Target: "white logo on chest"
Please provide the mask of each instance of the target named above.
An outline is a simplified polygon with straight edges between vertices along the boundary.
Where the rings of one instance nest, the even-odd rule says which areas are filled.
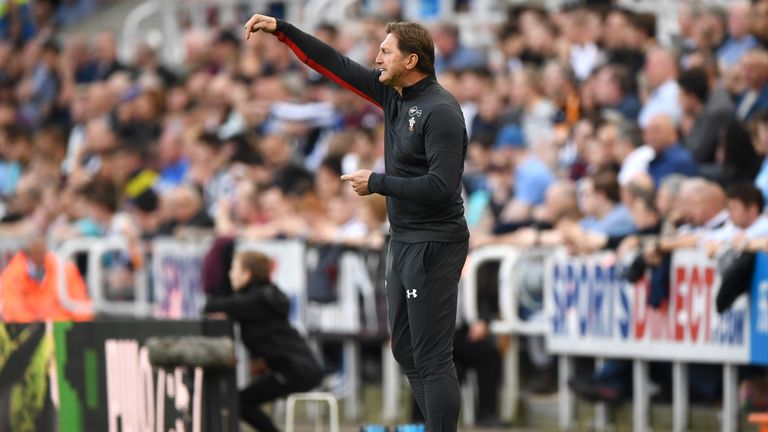
[[[417,290],[415,289],[411,290],[406,290],[407,298],[417,298]]]
[[[413,132],[414,130],[414,126],[416,121],[415,117],[420,117],[422,114],[422,110],[419,109],[418,106],[413,106],[409,108],[408,114],[410,117],[408,124],[409,126],[409,131]]]

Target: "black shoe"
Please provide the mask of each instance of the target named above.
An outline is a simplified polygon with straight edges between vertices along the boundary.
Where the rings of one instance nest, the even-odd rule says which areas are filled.
[[[510,427],[512,423],[500,419],[494,415],[489,415],[487,416],[481,416],[475,421],[475,425],[482,428],[488,428],[501,429]]]
[[[598,383],[597,390],[596,388],[598,402],[604,402],[610,404],[618,404],[624,401],[627,395],[622,391],[613,386],[608,385],[604,383]]]
[[[591,402],[597,402],[597,381],[591,376],[573,376],[568,379],[568,387],[578,396]]]
[[[614,404],[621,402],[625,398],[626,394],[619,389],[593,377],[582,377],[574,376],[569,379],[568,384],[570,389],[579,396],[591,402],[604,402]]]
[[[538,395],[547,395],[555,393],[558,389],[557,379],[556,378],[554,368],[549,368],[540,372],[540,373],[533,377],[527,388],[531,393]]]

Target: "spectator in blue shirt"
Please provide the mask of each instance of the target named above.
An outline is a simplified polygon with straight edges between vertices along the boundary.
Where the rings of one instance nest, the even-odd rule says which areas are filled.
[[[768,201],[768,157],[765,156],[768,155],[768,111],[760,111],[755,117],[753,121],[752,135],[752,144],[756,153],[763,159],[761,167],[754,181],[755,185],[761,190],[767,203]]]
[[[666,176],[672,174],[680,174],[693,177],[697,172],[697,168],[690,151],[680,143],[674,121],[669,115],[660,114],[650,119],[643,132],[645,141],[655,151],[655,156],[649,164],[648,171],[657,187]]]
[[[456,25],[448,23],[441,23],[433,30],[433,39],[436,50],[435,65],[435,69],[438,74],[449,70],[460,71],[478,68],[486,65],[486,59],[483,53],[471,48],[466,47],[461,45],[459,30]]]
[[[184,145],[181,134],[182,134],[181,126],[176,124],[168,124],[165,128],[158,142],[158,155],[161,163],[160,176],[158,183],[158,190],[163,191],[171,189],[184,183],[187,179],[190,162],[184,153]]]
[[[510,124],[503,127],[497,136],[495,148],[508,158],[514,168],[514,194],[512,200],[508,202],[502,211],[501,218],[504,222],[521,222],[531,219],[533,207],[543,203],[547,188],[555,181],[555,177],[548,166],[528,149],[523,131],[518,125]]]
[[[756,49],[749,52],[743,56],[740,66],[740,74],[745,88],[741,95],[739,95],[736,101],[736,115],[739,120],[744,121],[749,121],[756,112],[763,110],[768,109],[768,52],[764,49]]]
[[[596,72],[594,80],[595,92],[595,98],[602,110],[613,110],[619,112],[625,119],[634,121],[638,116],[641,106],[639,101],[636,96],[632,93],[632,78],[625,67],[620,65],[605,65]]]
[[[4,0],[0,2],[0,40],[9,40],[21,43],[25,43],[35,37],[37,30],[35,24],[31,6],[29,0]]]
[[[52,111],[58,95],[60,86],[60,79],[57,73],[60,49],[52,39],[41,44],[38,48],[33,50],[37,56],[30,79],[24,83],[23,90],[19,92],[21,103],[20,110],[24,121],[36,128]]]
[[[753,35],[749,33],[750,5],[749,1],[736,1],[730,5],[727,24],[728,30],[728,37],[724,44],[717,51],[717,56],[719,61],[727,68],[731,68],[738,65],[742,56],[751,50],[759,46],[757,38]]]
[[[61,2],[55,13],[55,21],[58,26],[69,26],[81,21],[95,11],[96,5],[94,0],[66,0]]]
[[[605,234],[609,236],[619,236],[631,234],[637,230],[630,211],[621,203],[620,189],[616,174],[609,170],[604,170],[583,179],[579,186],[580,198],[579,202],[582,212],[586,215],[578,224],[585,230]]]

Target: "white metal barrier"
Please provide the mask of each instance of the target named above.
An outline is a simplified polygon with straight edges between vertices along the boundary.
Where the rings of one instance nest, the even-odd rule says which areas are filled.
[[[510,335],[509,346],[503,357],[503,382],[501,398],[501,417],[505,420],[511,420],[516,416],[519,399],[519,345],[518,336],[544,336],[545,325],[541,311],[532,311],[532,316],[527,319],[520,318],[520,297],[522,293],[520,282],[520,265],[530,260],[543,260],[551,251],[546,249],[526,250],[511,246],[493,245],[473,250],[468,259],[466,274],[464,280],[463,301],[464,315],[469,323],[477,319],[477,272],[484,263],[499,261],[498,283],[499,319],[488,324],[493,334]]]
[[[548,350],[561,355],[560,386],[560,426],[566,428],[573,426],[573,397],[566,384],[572,371],[570,355],[581,355],[600,357],[633,359],[633,430],[643,431],[649,428],[648,360],[673,361],[673,422],[675,431],[688,430],[688,362],[722,364],[724,368],[721,430],[730,432],[737,430],[737,365],[755,361],[754,347],[750,347],[751,335],[750,307],[746,296],[741,296],[723,315],[715,312],[715,300],[720,282],[715,263],[701,252],[690,250],[673,253],[668,308],[652,309],[647,304],[648,284],[644,282],[633,285],[621,278],[614,254],[608,253],[571,257],[561,251],[554,255],[548,267],[546,288],[547,334]]]
[[[362,331],[368,334],[375,334],[379,332],[379,327],[374,286],[364,258],[358,251],[344,251],[340,256],[338,266],[339,271],[337,285],[339,290],[338,295],[338,301],[330,303],[308,303],[307,308],[307,319],[310,331],[339,334],[358,334]],[[362,298],[363,311],[361,311],[359,298]]]
[[[77,254],[87,254],[88,270],[86,280],[94,311],[110,314],[141,317],[148,316],[151,310],[147,282],[148,276],[146,266],[133,269],[132,276],[133,281],[131,294],[132,298],[124,300],[116,300],[109,298],[106,292],[104,258],[111,252],[131,253],[131,246],[125,238],[117,237],[107,237],[103,238],[75,238],[67,240],[58,248],[57,255],[61,262],[74,261]],[[82,303],[70,298],[64,281],[65,273],[60,271],[59,276],[60,283],[58,284],[60,300],[64,306],[74,311],[80,310],[84,307]]]

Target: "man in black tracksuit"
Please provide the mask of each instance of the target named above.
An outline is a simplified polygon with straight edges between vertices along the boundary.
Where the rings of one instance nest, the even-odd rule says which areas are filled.
[[[456,431],[460,402],[459,386],[453,364],[452,353],[457,303],[457,286],[467,253],[469,236],[463,212],[461,193],[461,179],[468,140],[462,113],[456,99],[436,82],[434,70],[434,46],[429,32],[421,25],[410,23],[394,23],[387,26],[387,35],[376,58],[377,69],[372,70],[355,63],[320,41],[284,21],[256,14],[245,25],[247,39],[252,32],[262,31],[274,34],[294,51],[298,58],[319,72],[382,108],[385,114],[385,174],[362,170],[342,177],[360,195],[378,193],[386,196],[391,233],[386,280],[393,354],[408,376],[416,400],[432,432]]]

